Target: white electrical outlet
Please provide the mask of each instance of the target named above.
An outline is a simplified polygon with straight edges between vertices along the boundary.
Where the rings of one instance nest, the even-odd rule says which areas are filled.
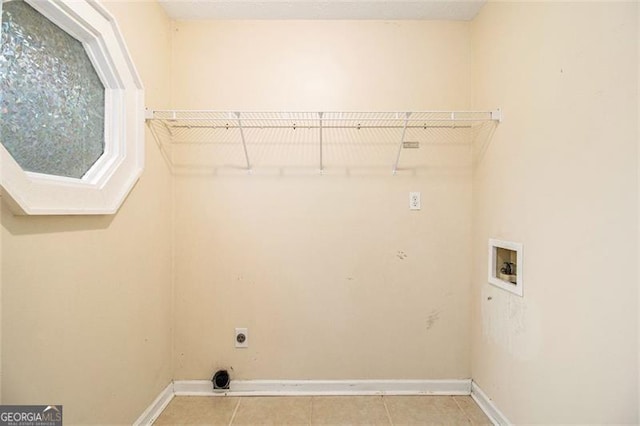
[[[235,328],[235,347],[238,348],[247,348],[248,346],[248,329],[246,328]]]
[[[410,210],[420,210],[421,208],[421,193],[419,192],[410,192],[409,195],[409,206]]]

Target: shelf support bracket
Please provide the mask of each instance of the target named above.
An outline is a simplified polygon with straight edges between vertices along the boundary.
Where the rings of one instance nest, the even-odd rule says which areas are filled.
[[[400,157],[405,138],[409,118],[411,114],[410,112],[406,112],[405,115],[401,137],[398,147],[396,158],[393,168],[393,175],[396,175]]]
[[[236,111],[236,115],[241,138],[241,140],[244,152],[246,162],[246,166],[248,171],[251,172],[251,165],[248,154],[244,132],[244,127],[243,129],[241,118],[241,113]]]
[[[323,112],[318,112],[319,118],[319,151],[320,173],[322,176],[323,172]]]

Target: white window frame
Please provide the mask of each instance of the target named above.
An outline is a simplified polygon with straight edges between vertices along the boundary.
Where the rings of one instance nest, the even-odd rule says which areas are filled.
[[[144,165],[144,92],[142,84],[115,20],[102,5],[92,0],[24,0],[32,7],[72,36],[81,41],[105,88],[105,144],[104,153],[81,179],[29,172],[23,170],[4,147],[0,143],[0,184],[3,196],[14,214],[40,215],[113,214],[118,210],[142,173]]]

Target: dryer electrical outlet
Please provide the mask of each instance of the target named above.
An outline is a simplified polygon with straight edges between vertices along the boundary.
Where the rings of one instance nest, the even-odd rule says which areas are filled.
[[[238,348],[248,348],[248,328],[235,328],[235,347]]]

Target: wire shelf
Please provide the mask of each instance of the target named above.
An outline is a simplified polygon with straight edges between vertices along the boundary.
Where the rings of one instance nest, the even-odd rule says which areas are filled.
[[[356,160],[366,157],[373,163],[387,164],[395,175],[398,170],[402,153],[409,149],[427,145],[471,145],[475,141],[488,139],[501,119],[501,111],[430,111],[408,112],[255,112],[168,110],[147,111],[147,121],[154,136],[172,170],[205,167],[243,168],[251,172],[255,166],[268,163],[282,166],[311,167],[322,173],[327,165],[339,162],[345,164],[346,157]],[[352,155],[354,150],[360,150],[361,155]]]

